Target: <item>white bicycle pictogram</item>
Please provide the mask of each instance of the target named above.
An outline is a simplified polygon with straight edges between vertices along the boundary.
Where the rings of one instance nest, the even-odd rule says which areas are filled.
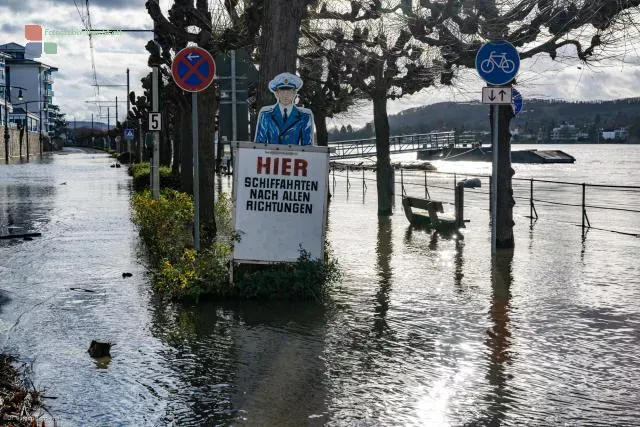
[[[488,74],[494,71],[494,67],[498,67],[501,71],[507,74],[510,74],[514,72],[516,67],[515,62],[506,58],[506,53],[499,53],[495,51],[492,51],[487,59],[483,60],[480,65],[481,71]]]

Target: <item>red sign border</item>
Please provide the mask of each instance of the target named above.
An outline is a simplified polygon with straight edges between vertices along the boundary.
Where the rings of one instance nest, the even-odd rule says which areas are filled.
[[[193,46],[184,48],[177,53],[172,63],[172,67],[171,67],[173,79],[177,86],[186,91],[191,92],[199,92],[205,90],[213,82],[216,69],[216,64],[211,54],[206,50],[200,47]],[[197,85],[190,85],[180,79],[177,68],[180,61],[190,62],[186,57],[192,53],[200,54],[209,64],[212,71],[207,81],[205,81]]]

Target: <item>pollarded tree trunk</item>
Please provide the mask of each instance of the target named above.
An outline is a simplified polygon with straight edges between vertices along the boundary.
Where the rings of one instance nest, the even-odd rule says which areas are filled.
[[[323,114],[315,113],[314,116],[314,122],[316,130],[316,142],[318,146],[328,146],[328,133],[326,123],[326,118]]]
[[[510,121],[514,117],[512,108],[509,104],[505,106],[499,106],[498,143],[498,151],[499,161],[498,166],[496,226],[496,248],[514,248],[514,242],[513,227],[515,224],[513,220],[513,208],[515,201],[513,197],[512,178],[515,173],[511,164],[511,143],[510,145],[511,134],[509,129]]]
[[[260,62],[257,91],[257,100],[259,108],[273,103],[274,99],[268,88],[269,81],[279,73],[288,72],[295,74],[298,44],[302,19],[306,12],[307,0],[265,0],[263,11],[261,44],[259,48]]]
[[[378,215],[392,215],[393,193],[394,180],[393,177],[393,171],[390,160],[390,154],[389,141],[390,131],[387,110],[387,99],[385,91],[373,96],[374,122],[376,137],[376,155],[377,159],[376,166],[376,171],[378,202]]]
[[[169,166],[171,161],[171,144],[168,123],[169,118],[168,113],[166,106],[162,107],[162,117],[165,124],[162,129],[160,133],[161,144],[160,145],[160,166]]]
[[[181,149],[180,155],[181,181],[181,185],[182,191],[193,195],[193,155],[191,133],[191,107],[184,107],[179,114],[180,129]]]
[[[198,94],[198,102],[199,138],[198,142],[199,154],[199,159],[200,221],[202,229],[202,247],[207,247],[212,243],[217,233],[214,208],[215,198],[215,151],[213,141],[215,130],[215,115],[218,107],[216,97],[215,89],[213,85]]]

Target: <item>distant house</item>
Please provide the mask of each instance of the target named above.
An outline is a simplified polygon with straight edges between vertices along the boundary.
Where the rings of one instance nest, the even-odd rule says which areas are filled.
[[[612,141],[616,140],[617,141],[626,141],[628,138],[628,128],[618,128],[620,129],[607,130],[602,132],[602,140]]]
[[[551,135],[551,139],[553,142],[574,141],[578,141],[578,130],[575,125],[571,125],[564,123],[562,125],[553,129]]]

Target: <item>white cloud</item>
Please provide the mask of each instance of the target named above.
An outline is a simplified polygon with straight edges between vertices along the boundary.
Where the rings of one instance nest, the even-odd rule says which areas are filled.
[[[632,45],[627,48],[632,56],[605,61],[592,67],[585,66],[573,59],[559,57],[559,61],[551,61],[545,54],[523,61],[517,87],[525,99],[530,98],[558,98],[572,100],[610,99],[640,96],[640,58]],[[59,104],[69,119],[90,120],[92,111],[97,117],[99,110],[84,100],[94,99],[93,76],[88,36],[49,36],[46,40],[58,43],[58,54],[42,56],[41,61],[60,68],[54,84],[54,102]],[[130,69],[131,90],[141,95],[140,79],[149,72],[145,47],[151,33],[124,33],[119,36],[93,37],[95,65],[98,82],[104,84],[126,84],[126,68]],[[83,14],[84,1],[62,0],[47,3],[44,8],[39,0],[4,0],[0,12],[2,36],[0,43],[13,42],[24,44],[23,24],[37,24],[50,29],[79,29],[83,26],[75,3]],[[394,115],[405,109],[446,101],[466,101],[479,99],[483,83],[473,70],[464,70],[455,81],[453,87],[431,88],[395,101],[389,101],[388,112]],[[152,28],[152,23],[144,6],[144,0],[91,0],[92,27],[103,29],[134,28]],[[365,102],[329,122],[329,127],[350,124],[355,127],[360,127],[373,118],[371,103]],[[100,88],[100,100],[126,100],[126,87],[104,88]],[[160,7],[166,14],[173,0],[160,0]],[[125,118],[125,103],[119,107],[120,119]]]

